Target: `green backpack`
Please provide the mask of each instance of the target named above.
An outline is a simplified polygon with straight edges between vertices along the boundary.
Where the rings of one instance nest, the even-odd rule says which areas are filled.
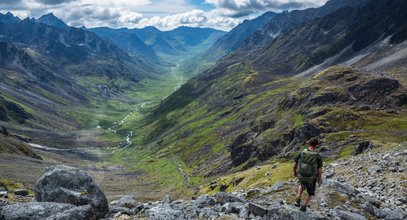
[[[310,151],[309,152],[306,148],[305,150],[301,152],[298,165],[298,172],[300,176],[300,178],[305,178],[309,179],[310,178],[315,179],[317,176],[317,167],[318,153]]]

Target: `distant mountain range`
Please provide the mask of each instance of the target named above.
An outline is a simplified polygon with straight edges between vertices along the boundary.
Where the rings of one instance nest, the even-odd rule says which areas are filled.
[[[174,55],[185,52],[196,46],[204,44],[212,44],[220,37],[224,35],[223,31],[207,28],[180,27],[170,31],[161,31],[153,27],[148,27],[140,29],[129,29],[125,28],[119,29],[113,29],[105,27],[100,28],[93,28],[89,30],[94,32],[103,38],[108,39],[114,42],[124,50],[130,52],[134,52],[146,55],[150,58],[157,58],[157,54],[168,55]]]

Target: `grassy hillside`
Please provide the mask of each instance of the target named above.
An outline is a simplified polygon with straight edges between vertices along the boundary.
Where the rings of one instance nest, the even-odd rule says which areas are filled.
[[[131,167],[135,170],[145,172],[145,178],[150,180],[160,188],[175,190],[175,194],[193,192],[197,186],[220,176],[244,170],[257,164],[270,163],[282,163],[281,169],[288,169],[283,163],[291,158],[291,153],[301,148],[309,138],[316,136],[321,137],[325,156],[333,158],[346,156],[353,153],[361,142],[368,141],[380,146],[387,146],[406,141],[407,122],[406,93],[406,77],[396,71],[388,72],[385,77],[347,67],[332,67],[312,77],[306,78],[291,77],[287,78],[278,78],[265,83],[258,81],[256,72],[244,65],[236,65],[214,83],[198,84],[197,78],[190,81],[156,108],[145,118],[141,117],[129,126],[137,129],[134,139],[136,147],[115,152],[112,160]],[[255,186],[267,180],[259,176],[253,180],[247,180],[246,186]],[[287,178],[284,174],[280,177],[274,176],[272,182]],[[180,167],[187,176],[183,176]],[[226,178],[221,181],[230,181]]]

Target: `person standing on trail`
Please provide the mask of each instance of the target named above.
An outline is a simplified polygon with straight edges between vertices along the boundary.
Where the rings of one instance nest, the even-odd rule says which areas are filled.
[[[297,194],[296,199],[295,205],[300,208],[301,211],[305,212],[308,205],[311,199],[315,194],[317,182],[320,187],[322,183],[322,170],[323,162],[322,158],[316,151],[319,145],[318,139],[314,138],[309,140],[309,148],[305,149],[297,154],[294,160],[295,163],[293,169],[295,177],[298,177],[300,184]],[[304,190],[306,190],[308,194],[304,202],[301,206],[301,196]]]

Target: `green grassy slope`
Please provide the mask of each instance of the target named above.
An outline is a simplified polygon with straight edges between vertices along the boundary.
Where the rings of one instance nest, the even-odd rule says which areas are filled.
[[[269,82],[260,82],[256,72],[244,65],[238,65],[229,69],[227,73],[215,82],[197,86],[197,79],[190,81],[145,117],[141,117],[128,127],[136,128],[135,147],[115,152],[111,159],[137,170],[145,171],[145,179],[153,179],[159,189],[174,190],[173,194],[192,193],[194,187],[225,174],[237,172],[276,157],[289,159],[292,151],[301,148],[310,137],[317,136],[321,138],[328,157],[346,156],[354,150],[361,141],[370,141],[382,147],[406,141],[406,127],[407,113],[405,96],[406,88],[406,76],[389,73],[388,77],[398,77],[399,81],[346,67],[332,67],[312,77],[306,78],[291,77],[287,78],[277,78]],[[187,185],[179,169],[179,165],[189,177]],[[388,90],[382,94],[383,87],[374,88],[377,83],[383,84]],[[256,180],[248,185],[261,183]],[[355,90],[355,84],[362,90]],[[169,176],[174,177],[169,181]]]

